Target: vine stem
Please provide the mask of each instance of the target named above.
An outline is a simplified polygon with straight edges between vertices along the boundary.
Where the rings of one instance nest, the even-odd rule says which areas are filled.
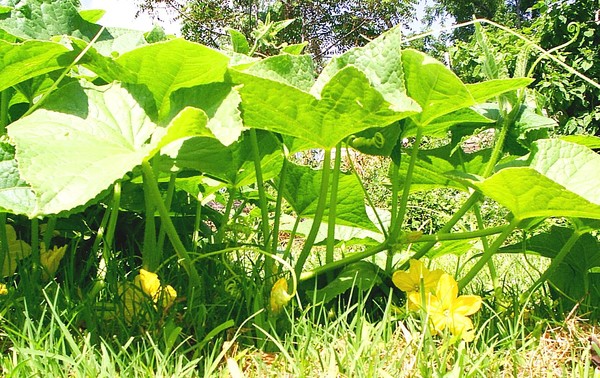
[[[60,83],[64,78],[72,69],[85,55],[105,30],[105,28],[103,25],[98,32],[93,38],[86,46],[76,57],[70,65],[64,70],[56,81],[52,85],[42,96],[39,101],[32,106],[26,111],[22,117],[24,117],[30,114],[40,106],[48,96],[51,93],[57,88]]]
[[[331,192],[328,211],[328,226],[326,248],[326,256],[325,260],[326,264],[334,261],[335,232],[337,196],[340,172],[341,160],[341,142],[336,147],[333,175],[332,175]],[[328,277],[332,279],[334,277]]]
[[[390,246],[392,246],[398,243],[398,238],[400,235],[406,214],[406,209],[408,202],[408,196],[410,193],[410,187],[412,183],[412,177],[419,152],[419,147],[423,134],[423,128],[421,125],[417,125],[417,130],[411,153],[410,158],[404,179],[404,186],[398,207],[398,210],[393,217],[390,227]],[[390,248],[385,265],[385,271],[389,273],[391,272],[395,248]],[[398,172],[400,166],[398,163],[398,166],[394,166],[392,175],[395,182],[399,179]],[[396,192],[398,189],[397,184],[393,188]],[[395,203],[392,203],[392,208],[394,208]]]
[[[110,256],[110,251],[111,251],[119,213],[121,197],[121,182],[115,182],[113,190],[113,197],[111,203],[110,215],[108,221],[105,237],[105,247],[103,253],[105,260],[106,264],[108,264]]]
[[[331,168],[330,166],[331,160],[331,148],[329,148],[324,150],[324,157],[321,182],[321,186],[316,210],[311,228],[296,262],[295,269],[295,273],[298,277],[301,275],[304,265],[312,248],[320,227],[326,205],[327,205],[327,196],[329,185],[329,180]]]
[[[40,279],[40,270],[41,266],[40,253],[39,228],[39,219],[34,217],[31,221],[31,254],[33,263],[33,267],[31,275],[33,283],[38,283]]]
[[[373,210],[375,216],[377,220],[379,226],[383,234],[386,239],[388,238],[388,233],[379,214],[376,210],[376,208],[366,187],[363,180],[358,173],[355,165],[352,158],[352,154],[348,154],[348,161],[350,165],[352,173],[354,174],[361,186],[361,188],[364,194],[368,204]],[[346,147],[348,150],[349,146],[347,143]]]
[[[299,275],[299,281],[305,281],[314,277],[320,274],[328,272],[338,268],[343,267],[351,263],[359,261],[372,256],[389,248],[388,243],[383,243],[368,249],[362,252],[355,253],[342,259],[334,261],[331,263],[317,267],[309,271],[304,272]]]
[[[165,203],[166,208],[170,211],[175,190],[175,185],[177,177],[177,173],[171,173],[167,189],[167,193]],[[159,262],[163,260],[162,259],[164,244],[166,233],[162,224],[161,225],[159,231],[157,242],[157,259]]]
[[[8,243],[6,229],[7,214],[4,212],[0,212],[0,272],[3,272],[5,268],[3,264],[7,261],[6,256],[8,256],[9,251],[8,250]]]
[[[517,218],[513,218],[509,224],[505,226],[503,232],[499,235],[491,246],[485,251],[481,257],[477,262],[469,271],[458,283],[459,290],[462,290],[480,271],[487,263],[496,252],[499,249],[506,239],[518,225],[522,221]]]
[[[144,240],[142,250],[142,264],[144,268],[149,271],[154,272],[159,263],[157,256],[156,224],[155,214],[156,210],[156,200],[150,195],[144,195],[145,209]],[[144,179],[143,184],[145,194],[152,190],[147,186],[151,185],[149,180]]]
[[[153,170],[148,161],[142,161],[142,170],[144,178],[144,182],[148,184],[143,187],[148,192],[144,194],[150,197],[156,206],[167,234],[174,248],[180,264],[184,269],[190,278],[193,287],[200,287],[201,283],[200,277],[185,247],[181,241],[171,220],[168,211],[163,202],[155,177]]]
[[[280,169],[279,179],[276,202],[275,211],[272,234],[272,242],[271,251],[276,252],[278,249],[279,238],[280,220],[282,211],[283,195],[283,190],[287,176],[288,160],[284,157],[281,170]]]
[[[9,106],[8,89],[6,89],[0,92],[0,136],[6,134],[6,127],[8,124],[8,110]]]
[[[218,244],[222,243],[229,220],[229,218],[237,192],[237,189],[234,185],[228,188],[229,193],[229,197],[222,217],[221,224],[215,238],[215,243]]]
[[[265,185],[263,175],[262,173],[261,160],[256,129],[252,128],[249,131],[252,153],[254,164],[259,201],[259,205],[261,213],[261,222],[263,238],[263,249],[270,252],[270,227],[268,203],[265,190]],[[265,263],[264,268],[265,278],[271,277],[274,266],[274,260],[269,256],[265,254]]]
[[[389,248],[388,242],[384,242],[374,247],[368,249],[362,252],[355,253],[342,259],[333,262],[313,269],[307,272],[303,272],[300,276],[300,281],[304,281],[318,275],[361,260],[372,256]],[[501,233],[505,230],[506,226],[500,226],[496,227],[468,232],[458,233],[447,233],[421,236],[419,239],[412,241],[412,243],[427,242],[431,242],[435,243],[439,241],[471,239]]]

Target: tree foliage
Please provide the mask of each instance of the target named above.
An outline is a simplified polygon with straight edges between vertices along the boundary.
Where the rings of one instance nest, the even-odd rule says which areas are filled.
[[[510,2],[498,4],[495,11],[490,13],[473,13],[479,17],[484,17],[511,26],[546,50],[563,45],[553,53],[564,62],[590,78],[597,80],[600,76],[600,56],[598,48],[600,44],[600,32],[599,23],[594,19],[599,6],[595,0],[559,1],[550,4],[544,0],[535,3],[525,12]],[[544,110],[559,122],[559,131],[566,134],[581,133],[600,133],[600,90],[589,85],[579,78],[547,59],[540,62],[533,70],[533,76],[536,80],[535,89],[536,94],[535,99],[540,110]],[[502,63],[501,74],[505,76],[523,74],[528,70],[539,55],[532,52],[524,41],[501,30],[491,27],[486,29],[486,34],[495,48],[494,52]],[[452,67],[466,82],[480,81],[485,75],[482,70],[483,56],[474,35],[454,34],[454,45],[451,49]],[[446,10],[460,21],[467,21],[466,9],[468,6],[461,2],[441,0],[439,4],[448,4]],[[528,59],[528,66],[519,73],[517,69],[519,57]]]
[[[318,57],[329,56],[355,46],[361,46],[392,27],[401,24],[406,26],[414,17],[415,0],[327,0],[323,1],[303,0],[279,0],[275,1],[241,0],[228,1],[224,0],[193,0],[189,1],[163,0],[144,0],[139,4],[142,11],[152,12],[161,6],[174,10],[183,23],[182,31],[185,38],[215,47],[222,47],[228,39],[227,29],[232,28],[241,32],[249,41],[256,40],[256,31],[266,20],[268,14],[270,21],[295,20],[278,35],[276,45],[308,42],[307,51]]]

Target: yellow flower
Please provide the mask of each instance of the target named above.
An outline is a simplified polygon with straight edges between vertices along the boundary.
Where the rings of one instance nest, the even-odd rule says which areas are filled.
[[[16,265],[18,261],[30,255],[31,251],[31,247],[25,242],[21,240],[17,240],[17,236],[15,231],[13,227],[9,225],[6,225],[6,233],[8,245],[8,255],[4,257],[4,260],[2,264],[2,276],[9,276],[14,274],[16,270]]]
[[[7,284],[1,283],[0,284],[0,295],[7,295],[8,293],[8,289],[6,285]]]
[[[44,245],[45,244],[41,243],[40,261],[44,271],[42,274],[42,280],[48,280],[52,277],[54,277],[61,261],[66,251],[67,245],[60,247],[54,246],[54,249],[46,250]]]
[[[140,269],[140,273],[134,280],[135,284],[139,286],[145,294],[151,297],[154,303],[160,302],[163,309],[169,308],[174,302],[177,296],[175,289],[169,285],[162,287],[160,281],[155,273],[146,271],[145,269]]]
[[[434,290],[437,284],[439,279],[444,272],[442,270],[438,269],[431,271],[425,267],[423,263],[419,260],[411,259],[409,263],[410,265],[408,272],[400,271],[394,272],[392,279],[393,283],[400,289],[406,292],[419,292],[421,287],[421,278],[423,281],[424,287],[426,292],[430,292]]]
[[[410,293],[408,297],[410,301],[420,308],[424,308],[428,315],[432,323],[434,333],[440,332],[447,328],[453,335],[461,337],[463,340],[468,342],[474,340],[474,327],[472,321],[468,316],[477,312],[481,308],[482,300],[480,296],[472,295],[464,295],[458,296],[458,287],[457,283],[451,275],[443,273],[440,278],[435,290],[435,294],[428,292],[425,296],[426,304],[422,303],[421,293],[415,292]]]
[[[276,281],[271,290],[270,301],[270,307],[272,312],[276,313],[280,312],[285,305],[292,299],[292,296],[288,294],[288,283],[285,278],[281,278],[277,281]]]
[[[134,282],[139,285],[143,292],[152,298],[159,292],[160,288],[160,281],[156,273],[146,271],[145,269],[140,269],[139,275],[135,277]]]
[[[135,277],[133,283],[129,282],[119,286],[119,295],[124,306],[124,315],[125,319],[128,323],[132,323],[134,319],[141,321],[148,321],[149,309],[156,308],[156,304],[160,303],[161,309],[164,311],[171,307],[177,297],[177,293],[171,285],[163,286],[155,273],[140,269],[140,273]]]

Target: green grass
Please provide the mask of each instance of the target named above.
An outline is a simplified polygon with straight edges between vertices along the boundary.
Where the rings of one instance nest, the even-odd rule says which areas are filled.
[[[146,328],[114,327],[114,334],[95,335],[81,321],[82,307],[65,296],[65,292],[56,284],[50,284],[44,290],[39,303],[31,304],[24,299],[7,296],[3,304],[0,342],[3,352],[0,362],[1,376],[106,377],[193,377],[197,376],[294,377],[420,377],[441,376],[468,377],[544,377],[548,376],[589,377],[600,376],[591,363],[588,336],[595,331],[591,323],[577,317],[579,313],[557,314],[554,302],[539,291],[523,306],[518,301],[522,288],[530,281],[523,272],[530,265],[519,256],[496,256],[497,267],[504,277],[502,303],[495,299],[483,284],[490,280],[483,276],[466,289],[484,297],[484,307],[473,318],[477,328],[477,338],[471,343],[451,342],[450,335],[431,336],[418,313],[407,312],[403,303],[392,296],[376,302],[371,296],[347,296],[344,302],[323,307],[314,300],[301,304],[295,301],[266,326],[259,326],[252,315],[226,332],[219,332],[207,343],[200,343],[167,321]],[[446,270],[452,269],[457,260],[449,258],[436,261]],[[259,335],[265,342],[252,345]],[[536,261],[543,267],[544,260]]]

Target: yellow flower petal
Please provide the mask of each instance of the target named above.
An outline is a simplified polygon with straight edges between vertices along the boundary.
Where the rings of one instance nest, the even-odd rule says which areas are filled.
[[[8,255],[4,259],[2,266],[2,276],[9,276],[14,274],[16,270],[17,262],[22,259],[30,255],[31,251],[30,245],[23,241],[17,239],[17,235],[15,229],[10,225],[5,225],[6,232],[8,245]]]
[[[272,288],[270,298],[270,308],[273,313],[277,313],[293,298],[287,293],[288,288],[288,284],[286,278],[281,278],[277,281],[276,281]]]
[[[475,295],[460,295],[453,304],[453,311],[464,316],[468,316],[473,314],[477,312],[481,308],[482,302],[482,297]]]
[[[403,291],[408,292],[417,291],[419,290],[419,286],[415,284],[414,280],[410,273],[401,271],[395,271],[392,277],[392,280],[396,287]]]
[[[8,293],[8,289],[6,285],[7,284],[1,283],[0,284],[0,295],[7,295]]]
[[[171,307],[175,301],[177,297],[177,293],[175,289],[170,285],[165,286],[167,287],[163,287],[159,294],[160,298],[159,298],[163,309],[165,310]]]
[[[458,292],[458,286],[456,280],[450,275],[445,273],[441,275],[436,287],[435,294],[442,304],[445,309],[451,309],[453,301],[457,298]]]
[[[450,331],[453,335],[460,336],[464,340],[468,342],[474,340],[474,327],[472,321],[467,317],[458,314],[454,314],[447,325]]]
[[[63,257],[66,251],[67,245],[60,247],[54,246],[54,249],[46,250],[42,243],[41,247],[40,260],[41,264],[45,271],[42,274],[42,279],[47,280],[55,276],[56,272]]]
[[[416,291],[420,291],[421,287],[421,280],[423,281],[423,285],[426,291],[433,291],[444,271],[437,269],[433,271],[429,271],[420,260],[411,259],[409,263],[410,266],[408,272],[398,271],[394,272],[392,279],[393,283],[400,289],[406,292]]]
[[[467,316],[473,314],[479,310],[482,302],[481,297],[473,295],[458,296],[458,285],[454,278],[447,274],[443,274],[440,278],[434,295],[428,292],[425,297],[425,303],[423,303],[423,297],[421,293],[415,292],[409,293],[408,298],[413,304],[419,308],[423,308],[428,314],[434,334],[442,331],[447,328],[453,335],[461,337],[464,341],[473,341],[475,334],[474,327],[472,321]]]
[[[135,278],[135,282],[139,285],[144,293],[153,298],[159,293],[160,285],[160,281],[156,273],[150,272],[144,269],[140,269],[139,275]]]

